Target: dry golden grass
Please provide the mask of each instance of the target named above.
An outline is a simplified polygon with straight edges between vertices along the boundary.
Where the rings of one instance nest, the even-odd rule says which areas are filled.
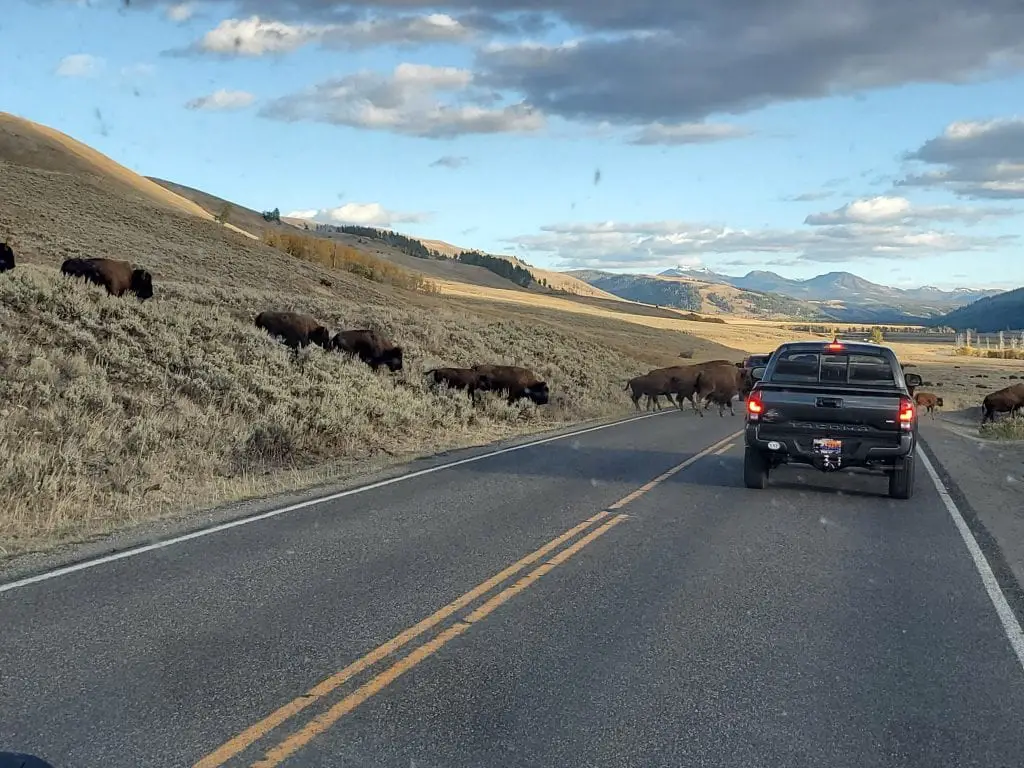
[[[107,297],[102,290],[61,276],[52,268],[26,266],[4,275],[0,284],[0,402],[4,403],[0,434],[0,552],[16,552],[50,540],[90,534],[136,520],[169,514],[308,480],[280,475],[306,471],[322,476],[342,465],[373,458],[412,456],[586,419],[626,413],[621,384],[638,368],[612,350],[555,331],[498,319],[468,325],[461,313],[309,299],[298,306],[336,327],[373,326],[403,341],[409,368],[398,376],[373,373],[363,364],[311,347],[293,362],[288,351],[252,325],[255,310],[282,304],[277,294],[169,284],[149,303]],[[445,362],[458,365],[505,358],[509,347],[523,352],[516,359],[546,377],[554,391],[551,405],[540,410],[524,402],[511,406],[495,395],[474,408],[463,393],[430,390],[421,374],[425,367]]]
[[[682,318],[619,313],[601,306],[550,295],[498,289],[440,280],[438,284],[438,291],[444,295],[478,299],[525,307],[555,309],[561,312],[589,317],[614,318],[648,328],[681,332],[699,337],[713,343],[752,353],[770,352],[785,341],[821,338],[817,335],[801,331],[786,330],[768,321],[737,319],[721,324],[687,321]]]
[[[436,285],[419,274],[396,266],[384,259],[373,256],[330,240],[296,232],[278,231],[268,229],[263,232],[262,242],[294,257],[333,269],[341,269],[366,279],[412,290],[433,293],[437,291]]]
[[[19,266],[0,280],[0,555],[41,549],[158,517],[173,516],[225,502],[332,480],[415,456],[633,411],[622,385],[636,373],[680,361],[681,352],[694,361],[742,354],[688,331],[683,324],[652,327],[615,312],[579,313],[580,305],[561,299],[545,305],[500,303],[491,296],[443,296],[406,288],[404,271],[380,272],[372,256],[345,253],[342,263],[330,261],[316,248],[294,256],[147,195],[119,180],[126,176],[63,150],[43,133],[0,131],[0,228],[12,233]],[[362,364],[313,347],[293,361],[286,349],[253,326],[254,314],[266,308],[307,310],[332,327],[376,327],[405,346],[406,372],[374,374]],[[421,371],[440,365],[466,365],[480,361],[532,366],[552,384],[552,404],[538,409],[528,402],[511,406],[495,395],[473,408],[465,394],[428,389]],[[149,302],[108,297],[101,289],[59,275],[59,264],[69,256],[106,256],[134,261],[153,272],[156,294]]]
[[[92,148],[57,130],[5,112],[0,112],[0,145],[7,149],[16,146],[23,149],[23,153],[4,152],[4,159],[46,170],[68,171],[96,175],[108,183],[114,182],[128,191],[171,210],[213,221],[213,216],[193,202],[172,192],[119,164]],[[232,229],[248,238],[252,235],[237,228]]]

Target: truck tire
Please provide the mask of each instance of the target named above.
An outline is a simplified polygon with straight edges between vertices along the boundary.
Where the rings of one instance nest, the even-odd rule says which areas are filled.
[[[889,477],[889,497],[906,500],[911,498],[914,490],[915,468],[916,463],[912,453],[906,457],[897,460]]]
[[[768,460],[764,453],[755,448],[747,446],[744,452],[744,483],[747,488],[762,490],[768,486],[769,467]]]

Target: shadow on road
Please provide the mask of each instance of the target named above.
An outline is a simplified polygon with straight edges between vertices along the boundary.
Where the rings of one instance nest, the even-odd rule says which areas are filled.
[[[746,489],[743,482],[743,456],[724,455],[707,458],[709,468],[702,472],[680,473],[670,480],[670,485],[683,485],[739,489],[752,494],[782,491],[815,492],[823,495],[832,494],[862,498],[888,498],[888,484],[887,475],[854,469],[825,474],[813,468],[797,465],[779,467],[771,473],[768,490],[761,492]]]

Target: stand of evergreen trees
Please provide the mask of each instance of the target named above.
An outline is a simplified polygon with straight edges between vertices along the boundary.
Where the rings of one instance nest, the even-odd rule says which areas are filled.
[[[423,243],[418,240],[410,238],[392,231],[357,225],[337,225],[317,224],[317,231],[328,231],[364,237],[381,241],[412,257],[426,259],[444,259],[443,255],[426,247]]]
[[[482,267],[525,288],[530,286],[534,281],[532,273],[509,260],[475,251],[464,251],[455,258],[460,262]]]

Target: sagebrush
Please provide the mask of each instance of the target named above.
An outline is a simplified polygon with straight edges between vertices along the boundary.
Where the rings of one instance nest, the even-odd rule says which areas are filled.
[[[319,478],[362,460],[437,451],[580,420],[614,415],[626,411],[621,382],[635,374],[636,366],[607,348],[577,340],[552,328],[439,311],[426,315],[414,309],[313,298],[283,302],[272,294],[168,284],[151,301],[109,297],[99,288],[58,274],[55,269],[27,265],[0,278],[0,554],[20,551],[48,538],[79,536],[145,517],[175,512],[310,481],[300,473],[315,469]],[[254,325],[253,315],[270,305],[307,311],[333,327],[375,327],[403,343],[407,369],[399,374],[374,373],[364,364],[312,346],[297,357]],[[509,362],[530,366],[547,379],[552,389],[552,404],[538,408],[524,401],[511,406],[496,394],[474,407],[464,393],[430,388],[422,371],[438,365],[469,365],[479,362]]]

